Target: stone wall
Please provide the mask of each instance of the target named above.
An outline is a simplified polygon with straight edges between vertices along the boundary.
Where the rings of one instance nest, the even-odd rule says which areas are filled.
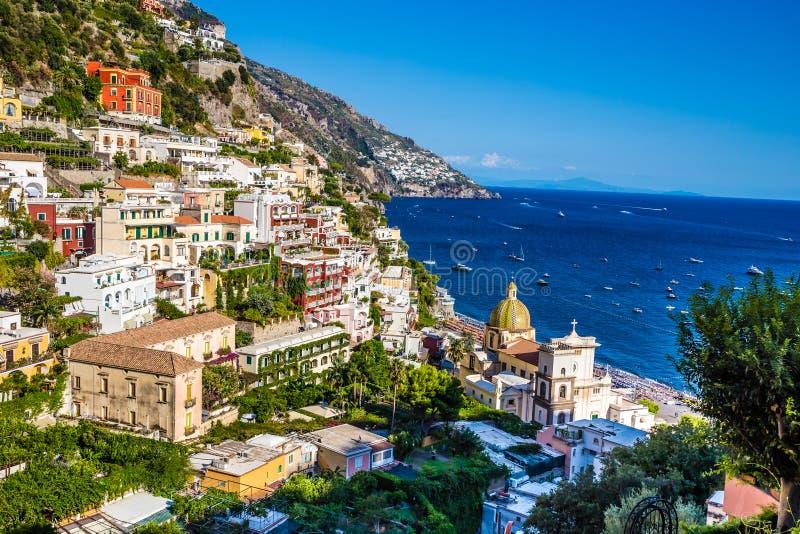
[[[257,343],[298,333],[303,324],[298,316],[291,318],[278,318],[268,322],[262,327],[253,322],[247,321],[237,321],[237,330],[248,332],[253,336],[253,343]]]
[[[97,181],[101,181],[104,183],[108,183],[112,181],[116,178],[116,174],[114,170],[90,170],[86,171],[82,170],[59,170],[58,172],[63,179],[75,184],[84,184],[93,183]]]

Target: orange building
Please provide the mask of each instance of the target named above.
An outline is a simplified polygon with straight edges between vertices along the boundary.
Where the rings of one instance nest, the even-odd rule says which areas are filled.
[[[139,5],[140,10],[158,15],[158,16],[163,17],[166,11],[163,4],[157,0],[140,0]]]
[[[87,75],[100,77],[102,85],[100,101],[107,111],[112,114],[121,114],[133,119],[145,122],[160,124],[161,110],[161,91],[151,86],[149,72],[137,69],[126,69],[116,66],[103,66],[102,62],[96,61],[88,61],[86,67]]]

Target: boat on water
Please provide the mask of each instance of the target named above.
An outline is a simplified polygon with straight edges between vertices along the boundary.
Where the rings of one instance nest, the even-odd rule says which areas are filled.
[[[435,266],[436,264],[435,260],[433,260],[432,255],[432,246],[429,245],[429,259],[425,260],[423,260],[422,264],[429,266]]]
[[[738,291],[743,291],[744,289],[744,288],[739,286],[735,286],[734,285],[733,290]]]
[[[668,305],[664,308],[669,311],[673,311],[675,308],[675,306],[669,305]]]
[[[632,215],[632,212],[631,212],[627,210],[621,210],[620,212],[621,214]]]
[[[654,269],[654,270],[659,271],[663,271],[663,267],[660,259],[658,264]]]
[[[452,272],[453,271],[460,272],[471,272],[472,268],[460,263],[457,264],[451,267]]]
[[[779,239],[786,242],[794,242],[793,238],[791,237],[780,237]]]
[[[550,277],[549,273],[544,273],[543,275],[543,279],[544,278],[546,279]]]
[[[596,205],[594,205],[593,204],[592,209],[598,209],[600,208]]]
[[[690,272],[689,273],[685,273],[685,276],[688,277],[693,277],[691,278],[695,277],[695,274],[694,274]]]
[[[692,257],[691,257],[687,260],[689,263],[696,264],[701,264],[705,262],[703,260]]]
[[[557,217],[561,218],[565,217],[565,214],[561,211],[559,210],[557,214]]]
[[[674,291],[672,287],[671,286],[667,286],[665,289],[666,292],[670,293]]]
[[[522,248],[522,246],[520,246],[520,255],[515,255],[517,254],[512,253],[508,255],[508,258],[514,261],[520,262],[524,262],[525,261],[524,256],[524,252]]]
[[[674,279],[672,279],[668,282],[671,284],[678,285],[680,282]]]
[[[683,315],[688,315],[689,313],[689,311],[687,310],[682,310],[679,312]]]
[[[621,305],[621,303],[620,302],[612,301],[612,305],[617,306],[615,307],[620,307]]]
[[[602,257],[600,261],[604,263],[608,263],[608,258],[606,257]]]
[[[477,253],[478,251],[479,250],[475,247],[473,246],[472,245],[471,250],[473,253]]]
[[[543,279],[543,278],[539,278],[536,283],[541,286],[545,286],[549,285],[549,282]]]
[[[573,268],[577,269],[580,268],[580,265],[576,263],[573,263]]]
[[[672,299],[673,300],[679,298],[673,293],[668,293],[667,296],[668,299]]]
[[[636,287],[640,286],[640,283],[637,281],[632,281],[628,283],[632,286],[636,286]]]
[[[747,269],[747,274],[753,276],[763,275],[764,273],[757,267],[753,265],[752,265]]]
[[[503,245],[506,246],[509,244],[505,241],[503,241]]]
[[[643,313],[643,312],[642,308],[636,307],[634,307],[632,311],[635,313]]]
[[[585,299],[586,298],[590,298],[588,299],[592,298],[592,295],[590,294],[584,294]]]
[[[604,286],[603,289],[609,291],[613,291],[613,287],[608,286]]]

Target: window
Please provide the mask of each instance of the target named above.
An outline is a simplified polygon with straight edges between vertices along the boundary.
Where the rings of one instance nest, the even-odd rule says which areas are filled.
[[[561,385],[559,388],[559,398],[563,399],[567,397],[566,396],[567,390],[566,385]]]
[[[546,366],[544,366],[543,370],[543,374],[547,374],[548,370],[548,367]]]
[[[562,375],[560,376],[565,376],[566,374],[566,370],[565,368],[561,368],[560,374]]]
[[[507,367],[507,364],[504,362],[502,362],[501,365],[501,371],[506,371]]]
[[[599,395],[600,393],[600,389],[599,387],[595,387],[594,389],[593,387],[593,394],[595,395]]]
[[[186,397],[187,401],[192,400],[192,385],[191,383],[186,385]]]
[[[204,232],[204,241],[208,241],[209,239],[209,232]]]
[[[507,402],[507,406],[514,406],[515,404],[515,400],[513,399],[509,399]]]
[[[81,415],[81,406],[79,403],[75,403],[74,406],[74,416],[76,417],[80,417]]]
[[[211,350],[210,349],[210,343],[209,341],[205,341],[204,344],[204,354],[210,354]]]
[[[282,465],[278,465],[277,473],[278,471],[278,473],[282,473],[283,469],[283,466]]]
[[[136,398],[136,382],[128,382],[128,397],[131,398]]]
[[[108,418],[108,407],[106,406],[102,406],[101,409],[101,418],[107,420]]]
[[[191,412],[187,412],[185,418],[186,428],[187,430],[192,428],[192,414]]]
[[[31,348],[32,356],[35,357],[39,356],[40,350],[40,348],[39,343],[32,343]]]
[[[71,228],[63,228],[62,231],[62,239],[66,241],[70,241],[72,238],[72,232]]]
[[[187,346],[185,349],[185,354],[186,358],[191,358],[191,347]]]
[[[354,462],[356,471],[357,470],[361,470],[363,467],[363,456],[359,456],[355,458],[355,462]]]
[[[520,377],[525,378],[525,371],[526,370],[522,369],[520,371]]]
[[[5,351],[6,363],[10,363],[14,361],[14,353],[13,349],[9,349]]]
[[[79,239],[84,239],[85,235],[85,227],[76,227],[76,238]]]
[[[176,252],[178,256],[185,256],[185,247],[184,245],[180,245],[176,247]]]
[[[108,393],[108,378],[106,377],[101,377],[100,380],[100,392],[103,393]]]
[[[129,414],[128,420],[129,418],[129,424],[132,425],[136,425],[136,412],[132,410],[130,410],[128,416]]]
[[[251,239],[250,236],[250,232],[246,232],[246,237],[245,242],[248,243],[249,243]]]
[[[12,103],[7,103],[5,109],[5,114],[8,116],[12,117],[16,116],[16,105]]]
[[[516,374],[517,371],[515,366],[512,365],[511,368],[511,372],[515,374]]]
[[[227,232],[226,235],[226,240],[231,241],[232,241],[235,239],[234,234],[233,232]]]
[[[204,213],[203,216],[204,221],[202,222],[208,223],[209,221],[209,215],[208,213]]]
[[[599,444],[599,440],[598,438],[594,438],[593,440],[593,444],[595,444],[595,445]]]
[[[111,84],[117,84],[117,76],[116,74],[112,74],[111,77]]]
[[[290,454],[288,457],[288,464],[290,465],[294,463],[293,454]]]
[[[540,386],[540,396],[544,398],[548,397],[547,396],[547,386],[545,383],[541,383]]]
[[[222,346],[224,349],[228,349],[229,345],[228,344],[228,338],[229,337],[225,336],[223,338]]]
[[[194,233],[193,235],[192,233],[192,242],[198,242],[199,240],[199,235],[198,233]]]
[[[45,221],[46,219],[46,213],[38,213],[37,215],[37,219],[41,221]]]
[[[79,376],[73,376],[73,389],[80,390],[81,388],[81,377]]]
[[[246,363],[247,365],[251,365],[252,363],[252,357],[250,356],[246,356]]]
[[[159,400],[158,402],[162,403],[166,403],[167,401],[167,387],[165,386],[159,386]]]

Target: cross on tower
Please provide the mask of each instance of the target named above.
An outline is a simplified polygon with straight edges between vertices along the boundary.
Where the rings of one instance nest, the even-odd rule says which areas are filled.
[[[572,327],[572,332],[575,333],[576,333],[576,326],[578,323],[574,318],[571,323]]]

